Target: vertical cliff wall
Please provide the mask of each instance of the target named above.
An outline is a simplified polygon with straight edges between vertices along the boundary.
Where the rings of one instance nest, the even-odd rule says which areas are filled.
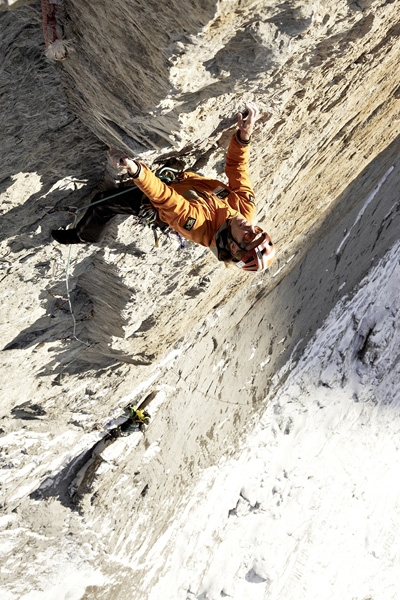
[[[234,448],[243,428],[259,410],[279,368],[296,358],[331,307],[343,294],[351,294],[358,281],[399,236],[399,19],[397,3],[379,1],[289,2],[234,0],[160,3],[121,0],[91,3],[65,0],[59,12],[59,27],[67,47],[67,59],[54,63],[44,56],[41,3],[0,3],[0,75],[2,139],[0,170],[1,218],[1,360],[2,509],[7,527],[6,590],[13,598],[62,580],[64,565],[70,560],[69,579],[78,577],[85,597],[123,598],[144,589],[141,569],[120,571],[141,548],[148,550],[162,532],[182,493],[191,485],[200,470]],[[130,219],[117,218],[102,244],[69,249],[51,243],[50,229],[73,222],[75,209],[87,204],[97,189],[116,184],[105,154],[111,144],[155,166],[171,159],[216,177],[223,177],[224,154],[234,127],[235,111],[250,99],[258,103],[262,113],[253,138],[250,169],[257,196],[257,217],[276,241],[278,257],[271,271],[252,278],[221,267],[206,250],[189,243],[183,251],[173,239],[163,239],[155,249],[151,230],[136,228]],[[147,435],[138,442],[119,440],[105,449],[96,445],[107,435],[106,424],[152,391],[160,408]],[[22,560],[30,565],[23,579],[15,577]],[[134,532],[127,525],[127,515],[138,522]],[[160,451],[142,456],[153,443]]]

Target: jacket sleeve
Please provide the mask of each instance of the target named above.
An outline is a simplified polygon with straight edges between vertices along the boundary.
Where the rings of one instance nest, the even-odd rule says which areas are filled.
[[[255,211],[255,198],[253,189],[250,181],[248,164],[249,160],[249,154],[250,144],[240,144],[235,133],[231,140],[228,150],[226,160],[225,172],[228,178],[229,186],[240,198],[239,210],[242,215],[250,221]]]
[[[204,223],[207,216],[204,212],[203,208],[199,206],[194,202],[190,202],[171,187],[162,182],[148,167],[141,163],[141,171],[139,177],[135,179],[135,183],[148,198],[157,210],[161,219],[176,230],[184,233],[192,229],[201,227]]]

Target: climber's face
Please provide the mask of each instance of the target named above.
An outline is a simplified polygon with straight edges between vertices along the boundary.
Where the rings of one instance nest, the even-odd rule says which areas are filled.
[[[246,250],[248,251],[256,247],[262,241],[267,240],[271,246],[271,252],[273,247],[270,236],[259,227],[255,226],[245,219],[242,215],[238,214],[230,220],[229,250],[233,256],[241,251]]]

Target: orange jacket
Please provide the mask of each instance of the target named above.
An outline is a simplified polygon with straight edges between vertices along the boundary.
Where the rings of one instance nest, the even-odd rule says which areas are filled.
[[[240,144],[235,134],[231,140],[227,153],[225,170],[228,180],[228,185],[216,180],[209,179],[191,172],[184,172],[171,184],[167,185],[157,178],[148,167],[141,163],[141,171],[135,183],[149,199],[157,210],[161,219],[168,224],[185,238],[207,247],[216,246],[215,234],[225,221],[238,213],[251,222],[255,208],[255,200],[248,173],[248,167],[249,145]]]

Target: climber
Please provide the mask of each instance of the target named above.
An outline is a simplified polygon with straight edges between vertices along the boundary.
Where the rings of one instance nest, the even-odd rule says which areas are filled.
[[[98,241],[105,226],[116,214],[138,214],[144,194],[157,211],[159,219],[185,238],[210,248],[219,260],[234,264],[245,271],[262,271],[270,266],[275,256],[275,249],[269,235],[259,227],[251,223],[255,210],[255,199],[248,173],[248,161],[250,140],[258,114],[258,107],[253,103],[248,103],[245,110],[237,115],[238,128],[231,140],[227,153],[225,170],[228,180],[228,184],[189,172],[182,172],[168,185],[159,179],[147,166],[116,151],[110,151],[110,157],[115,168],[125,168],[136,185],[130,192],[90,207],[74,229],[52,231],[53,238],[60,243],[81,243]]]

